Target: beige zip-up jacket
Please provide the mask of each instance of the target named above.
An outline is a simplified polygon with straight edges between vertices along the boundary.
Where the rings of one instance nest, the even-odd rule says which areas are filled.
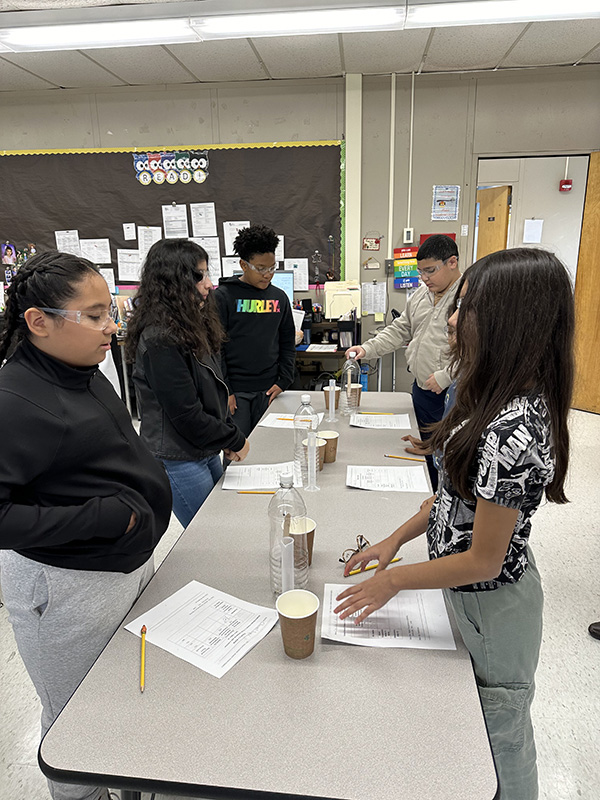
[[[406,355],[408,367],[420,388],[425,389],[425,382],[432,373],[441,389],[446,389],[453,380],[448,367],[450,359],[447,331],[448,310],[453,301],[459,282],[458,279],[434,305],[434,296],[423,284],[408,301],[402,314],[372,339],[362,344],[368,359],[378,357],[394,351],[407,344]]]

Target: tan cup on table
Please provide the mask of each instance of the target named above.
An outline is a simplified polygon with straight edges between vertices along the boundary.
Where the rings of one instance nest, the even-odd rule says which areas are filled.
[[[351,383],[350,385],[351,389],[351,393],[353,396],[356,395],[356,404],[358,408],[360,405],[362,389],[362,384],[358,383]]]
[[[334,463],[336,459],[339,436],[338,431],[319,431],[319,438],[323,438],[326,442],[324,463]]]
[[[312,558],[314,542],[314,538],[316,527],[316,522],[312,519],[308,517],[295,517],[291,519],[289,534],[294,540],[296,543],[296,537],[306,536],[308,555],[308,563],[310,567],[312,562]]]
[[[325,398],[325,406],[326,410],[329,410],[329,387],[324,387],[323,391]],[[335,409],[339,408],[340,391],[340,387],[336,385],[335,390]]]
[[[311,655],[314,650],[317,615],[320,603],[319,598],[311,592],[299,588],[282,593],[277,599],[276,604],[281,629],[284,651],[290,658],[303,659]]]
[[[323,466],[325,457],[326,440],[321,438],[319,433],[316,439],[316,446],[318,451],[319,467],[319,471],[323,470]],[[302,443],[305,449],[305,454],[308,449],[308,439],[304,439]]]

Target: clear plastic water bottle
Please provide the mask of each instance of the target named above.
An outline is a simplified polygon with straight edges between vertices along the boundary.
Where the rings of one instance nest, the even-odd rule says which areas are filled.
[[[358,394],[361,380],[360,367],[356,360],[356,354],[352,351],[343,366],[340,387],[340,408],[342,415],[347,416],[355,413],[358,406]]]
[[[317,431],[319,420],[318,414],[311,405],[311,399],[309,394],[301,394],[301,405],[296,412],[294,416],[294,471],[296,477],[301,477],[303,487],[307,487],[308,475],[307,452],[303,443],[306,439],[310,430]]]
[[[306,533],[297,534],[293,531],[305,529],[300,520],[306,517],[306,508],[303,498],[293,484],[292,474],[282,474],[280,478],[280,487],[269,503],[268,512],[270,523],[270,578],[272,591],[276,596],[287,590],[305,588],[308,581],[308,546]]]

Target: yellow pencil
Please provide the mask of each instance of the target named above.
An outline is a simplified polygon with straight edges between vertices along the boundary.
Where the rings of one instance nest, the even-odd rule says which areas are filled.
[[[391,412],[372,412],[360,411],[359,414],[364,415],[395,415]]]
[[[379,566],[379,562],[372,564],[367,566],[364,571],[375,569]],[[348,575],[351,576],[360,573],[362,569],[358,568],[349,572]],[[393,559],[388,563],[394,563],[400,561],[402,557],[397,557]]]
[[[145,686],[145,653],[146,635],[147,629],[144,624],[141,629],[141,655],[140,678],[140,690],[143,694]]]
[[[255,494],[270,495],[274,495],[276,491],[265,491],[245,490],[238,490],[237,493],[240,494]]]
[[[405,460],[409,460],[418,462],[422,463],[426,463],[426,459],[410,457],[406,457],[397,455],[394,455],[384,454],[384,457]]]
[[[293,421],[293,416],[290,416],[286,417],[277,417],[277,420],[289,421]],[[303,420],[301,421],[311,421],[309,420],[301,419]]]

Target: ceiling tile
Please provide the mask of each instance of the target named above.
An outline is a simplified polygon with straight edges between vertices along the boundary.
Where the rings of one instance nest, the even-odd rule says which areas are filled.
[[[272,78],[305,78],[338,76],[342,74],[342,66],[339,43],[337,34],[322,34],[313,36],[306,35],[285,37],[268,37],[252,39],[253,44],[263,61]]]
[[[1,57],[0,58],[0,92],[5,91],[23,91],[55,88],[53,84],[49,83],[41,78],[33,75]]]
[[[175,45],[170,45],[167,49],[171,52],[202,82],[232,81],[245,80],[259,80],[267,77],[249,43],[246,39],[227,40]]]
[[[525,28],[526,24],[505,24],[501,25],[489,25],[437,28],[430,43],[423,71],[439,71],[463,69],[487,69],[495,67]]]
[[[150,46],[146,47],[116,48],[99,49],[86,51],[87,55],[102,66],[119,76],[123,81],[131,85],[170,84],[193,82],[194,78],[187,70],[183,68],[167,49],[160,46]]]
[[[55,51],[51,52],[22,53],[3,55],[7,60],[30,71],[63,88],[76,88],[100,86],[102,87],[123,85],[124,82],[115,77],[97,64],[91,61],[78,51]]]
[[[538,22],[531,25],[522,38],[501,65],[503,67],[534,66],[567,64],[576,62],[600,41],[600,19],[595,19],[555,22]]]
[[[343,34],[344,61],[346,72],[369,74],[386,74],[394,72],[404,73],[417,70],[420,64],[430,31],[429,29],[414,29],[416,30],[382,32],[376,33],[361,33]]]

